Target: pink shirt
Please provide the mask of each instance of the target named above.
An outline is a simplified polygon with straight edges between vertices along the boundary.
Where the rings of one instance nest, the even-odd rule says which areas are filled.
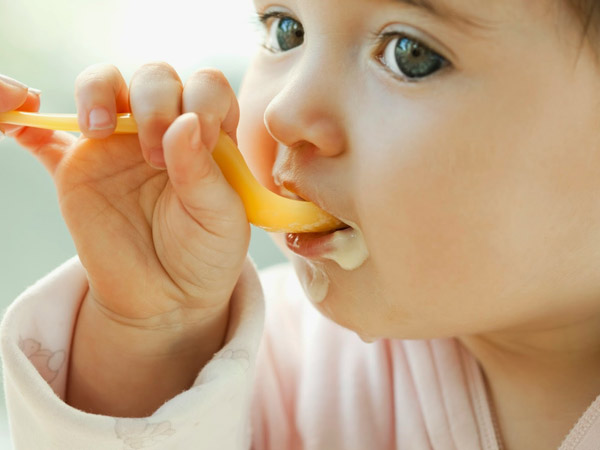
[[[371,344],[363,343],[353,332],[344,329],[319,314],[306,298],[289,265],[279,265],[261,272],[260,281],[252,264],[248,261],[234,293],[227,343],[199,373],[192,387],[166,402],[147,418],[120,418],[85,413],[64,403],[70,345],[77,309],[88,288],[84,270],[76,256],[28,289],[7,310],[0,328],[6,397],[13,443],[16,449],[221,449],[279,450],[292,449],[346,450],[363,449],[441,450],[500,449],[480,369],[474,358],[454,339],[419,341],[381,340]],[[560,450],[600,450],[600,397],[585,412],[561,445]]]

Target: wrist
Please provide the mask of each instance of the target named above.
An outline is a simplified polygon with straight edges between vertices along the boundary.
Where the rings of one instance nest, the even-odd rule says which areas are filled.
[[[96,307],[95,302],[86,297],[81,306],[76,324],[71,352],[66,401],[72,406],[92,413],[126,417],[143,417],[151,414],[166,401],[183,391],[190,388],[201,369],[223,345],[228,325],[228,303],[218,313],[197,321],[175,326],[148,326],[140,327],[114,320]]]
[[[148,318],[131,318],[116,314],[105,307],[99,302],[95,300],[92,291],[88,290],[81,306],[77,322],[78,330],[88,335],[102,335],[105,340],[102,345],[110,345],[122,349],[124,341],[130,352],[141,357],[147,356],[152,357],[199,352],[198,340],[204,343],[211,342],[213,346],[218,345],[217,351],[221,347],[226,333],[229,313],[229,301],[223,302],[220,306],[209,309],[191,311],[180,308],[176,308],[172,311]]]

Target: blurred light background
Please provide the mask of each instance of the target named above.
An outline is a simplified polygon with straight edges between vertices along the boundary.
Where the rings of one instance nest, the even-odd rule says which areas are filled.
[[[196,69],[208,66],[222,69],[237,93],[243,73],[256,46],[259,36],[251,0],[102,0],[21,0],[13,2],[3,1],[0,5],[0,72],[42,91],[42,112],[75,112],[73,90],[75,78],[87,66],[103,62],[115,64],[128,81],[139,66],[149,61],[166,61],[177,70],[183,81]],[[0,301],[3,310],[28,286],[74,254],[75,250],[60,213],[53,183],[44,168],[31,155],[7,138],[0,143]],[[262,230],[253,227],[250,253],[259,267],[283,261],[283,256]],[[3,406],[0,410],[0,448],[10,448],[6,413]]]

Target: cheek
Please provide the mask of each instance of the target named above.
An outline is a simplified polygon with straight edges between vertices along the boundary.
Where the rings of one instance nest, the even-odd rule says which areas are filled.
[[[268,188],[275,191],[272,175],[272,170],[276,155],[277,144],[269,134],[264,124],[264,111],[275,94],[264,86],[270,86],[273,91],[272,83],[267,82],[259,69],[251,65],[243,81],[238,98],[240,107],[240,120],[237,133],[239,147],[251,171],[262,184]]]
[[[510,168],[509,164],[502,165],[489,156],[492,149],[487,145],[488,156],[481,158],[483,152],[473,148],[473,136],[464,132],[464,127],[454,126],[445,114],[442,118],[431,112],[420,119],[413,109],[410,119],[398,122],[404,125],[398,132],[402,139],[387,138],[385,142],[401,142],[399,145],[378,146],[378,151],[360,161],[356,206],[369,248],[381,295],[380,306],[386,308],[390,314],[397,314],[396,323],[402,324],[397,331],[410,338],[450,335],[466,331],[467,327],[477,326],[482,311],[490,308],[490,288],[507,281],[505,263],[516,255],[505,254],[504,261],[498,251],[506,237],[498,225],[512,202],[510,196],[503,198],[506,173]],[[433,125],[436,133],[429,132]]]
[[[368,246],[381,295],[377,302],[382,310],[396,304],[396,323],[402,324],[398,330],[404,338],[438,337],[481,332],[536,320],[543,308],[539,300],[552,298],[558,272],[555,267],[585,232],[576,229],[574,217],[585,209],[573,200],[595,190],[583,176],[583,161],[573,161],[585,154],[574,141],[569,155],[558,143],[560,137],[547,130],[561,130],[559,121],[522,115],[521,120],[513,120],[515,112],[501,116],[486,113],[484,107],[440,117],[433,112],[424,117],[414,113],[398,132],[397,146],[382,147],[361,159],[357,165],[356,209]]]

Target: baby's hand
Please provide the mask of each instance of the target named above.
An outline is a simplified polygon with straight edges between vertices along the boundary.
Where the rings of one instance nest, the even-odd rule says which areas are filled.
[[[215,70],[199,70],[183,86],[175,71],[166,64],[149,64],[137,71],[128,88],[119,71],[112,66],[102,65],[88,68],[76,80],[76,98],[79,124],[83,134],[78,140],[68,134],[27,128],[17,140],[33,152],[48,168],[56,184],[61,210],[87,273],[90,289],[80,309],[71,362],[70,401],[99,413],[134,415],[146,412],[189,385],[197,373],[202,350],[206,361],[221,346],[225,333],[229,299],[241,272],[250,239],[250,229],[242,202],[237,194],[228,184],[211,155],[221,128],[234,140],[239,114],[236,98],[224,76]],[[117,113],[132,112],[140,135],[113,135]],[[137,401],[149,397],[142,370],[148,363],[147,378],[158,398],[143,405]],[[113,357],[123,344],[127,346],[128,361]],[[137,370],[135,383],[128,387],[124,380],[133,369]],[[97,365],[118,365],[99,375]],[[182,362],[180,368],[174,359],[180,355],[193,362]],[[106,390],[114,393],[115,399],[111,406]],[[164,381],[156,388],[157,372]],[[133,403],[141,405],[139,410],[128,409]]]
[[[84,136],[69,149],[54,171],[62,212],[73,236],[80,258],[88,273],[92,301],[114,320],[137,327],[180,326],[183,320],[193,323],[222,308],[228,301],[241,270],[249,242],[250,229],[240,197],[227,183],[210,153],[214,149],[221,127],[234,141],[240,111],[233,91],[222,74],[213,70],[203,70],[193,74],[184,87],[175,71],[166,64],[151,64],[143,67],[133,75],[129,91],[119,71],[111,66],[94,66],[83,72],[76,81],[76,98],[79,124]],[[113,135],[117,112],[128,112],[130,107],[138,126],[139,135]]]

